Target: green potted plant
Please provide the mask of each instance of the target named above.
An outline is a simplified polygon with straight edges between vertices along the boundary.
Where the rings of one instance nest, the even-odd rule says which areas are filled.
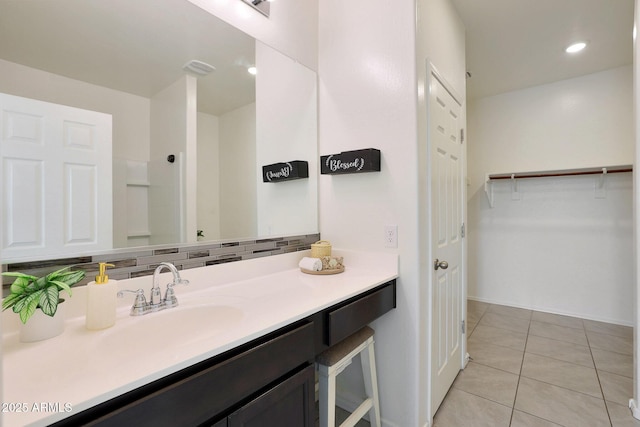
[[[71,296],[71,287],[83,279],[85,275],[85,271],[71,271],[69,266],[40,277],[14,272],[1,273],[3,276],[16,277],[11,286],[9,295],[2,302],[2,311],[12,307],[13,312],[19,315],[20,319],[24,326],[21,330],[21,341],[36,341],[60,334],[64,327],[64,320],[62,316],[55,316],[58,311],[58,305],[65,301],[60,296],[60,292],[64,290]],[[34,318],[29,324],[34,324],[32,328],[26,330],[27,320]],[[58,318],[57,324],[48,320],[43,314],[52,318]]]

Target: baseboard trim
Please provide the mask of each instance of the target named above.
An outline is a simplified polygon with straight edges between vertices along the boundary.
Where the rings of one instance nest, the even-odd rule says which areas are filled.
[[[467,298],[469,300],[491,304],[499,305],[503,305],[547,313],[579,318],[601,322],[614,324],[624,326],[634,327],[634,322],[620,319],[614,319],[597,316],[593,316],[587,313],[580,313],[553,309],[551,308],[533,305],[524,305],[508,301],[496,300],[468,295]]]
[[[336,406],[337,406],[351,413],[353,413],[359,406],[363,399],[348,391],[343,389],[341,389],[336,395]],[[399,427],[401,426],[384,419],[381,413],[381,425],[384,427]],[[369,421],[369,417],[368,414],[363,417],[365,420]]]
[[[341,389],[336,395],[336,406],[337,406],[351,413],[352,413],[357,409],[361,402],[359,404],[359,397],[354,394],[349,392],[346,390]],[[369,422],[369,417],[368,414],[363,417]]]
[[[634,399],[630,399],[629,402],[629,407],[631,410],[632,416],[637,419],[640,420],[640,410],[637,405]]]

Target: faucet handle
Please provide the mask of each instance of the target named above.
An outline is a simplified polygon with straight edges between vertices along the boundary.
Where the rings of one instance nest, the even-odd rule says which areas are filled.
[[[122,290],[117,293],[118,298],[123,298],[125,292],[132,293],[136,294],[136,297],[130,313],[132,316],[141,315],[145,312],[147,308],[147,304],[146,299],[144,295],[144,290],[140,288],[135,291],[129,290]]]
[[[165,294],[164,303],[166,308],[170,308],[174,307],[178,305],[177,299],[175,295],[174,286],[179,285],[188,285],[190,280],[183,279],[179,277],[172,282],[167,284],[166,292]]]
[[[165,295],[164,302],[166,308],[171,308],[177,306],[178,304],[177,298],[176,298],[174,289],[173,289],[176,283],[168,283],[167,286]]]
[[[185,279],[183,279],[180,277],[179,277],[171,284],[169,285],[189,285],[189,280]]]

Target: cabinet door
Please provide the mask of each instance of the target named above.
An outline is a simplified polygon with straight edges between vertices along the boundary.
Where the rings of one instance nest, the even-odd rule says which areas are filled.
[[[315,425],[314,384],[314,366],[311,365],[276,386],[247,404],[228,417],[228,427],[265,427],[269,426],[288,427],[311,427]]]

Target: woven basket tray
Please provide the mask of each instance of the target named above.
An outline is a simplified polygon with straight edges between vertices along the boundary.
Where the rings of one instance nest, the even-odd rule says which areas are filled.
[[[337,274],[341,273],[345,271],[345,267],[341,266],[340,268],[328,270],[314,271],[301,268],[300,270],[304,273],[314,275],[330,275]]]

